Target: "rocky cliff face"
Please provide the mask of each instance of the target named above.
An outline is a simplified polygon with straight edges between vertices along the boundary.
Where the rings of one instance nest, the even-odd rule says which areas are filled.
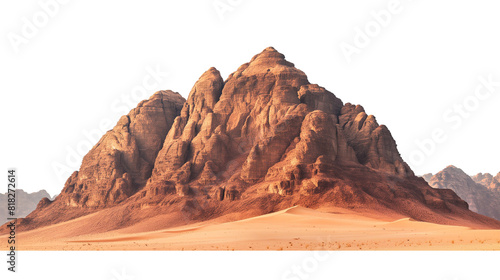
[[[273,48],[268,48],[238,69],[224,83],[218,71],[212,68],[202,75],[192,90],[180,116],[175,121],[156,160],[153,174],[146,187],[146,192],[157,193],[175,192],[179,195],[186,195],[192,192],[202,192],[212,196],[219,188],[226,189],[236,196],[244,192],[248,186],[260,181],[268,181],[268,192],[286,193],[301,189],[305,173],[322,157],[324,161],[359,164],[392,174],[407,176],[414,175],[397,152],[396,145],[386,127],[378,125],[374,117],[366,114],[361,106],[345,105],[332,93],[317,85],[309,83],[305,74],[297,69]],[[242,164],[234,168],[230,165],[235,160]],[[209,185],[218,185],[212,189]]]
[[[451,221],[441,214],[458,215],[487,224],[491,222],[467,210],[467,204],[451,191],[430,188],[424,180],[415,176],[398,152],[396,144],[387,127],[378,124],[374,116],[367,114],[361,106],[343,102],[332,93],[318,85],[310,84],[305,74],[273,48],[268,48],[240,67],[224,81],[215,67],[206,71],[195,84],[186,101],[179,95],[170,91],[163,91],[142,102],[126,116],[122,117],[114,129],[107,133],[83,160],[81,169],[69,178],[61,194],[52,202],[43,200],[37,210],[22,223],[28,227],[36,227],[45,223],[56,223],[103,209],[99,228],[121,228],[152,219],[166,227],[221,217],[247,217],[279,210],[295,205],[316,208],[326,206],[335,206],[355,208],[384,209],[422,220],[446,223]],[[53,216],[53,212],[62,212],[61,216]]]
[[[115,205],[134,194],[137,190],[141,189],[151,174],[156,157],[163,145],[164,139],[174,120],[178,116],[185,101],[179,94],[171,91],[161,91],[156,93],[148,100],[142,102],[127,115],[123,116],[112,130],[108,131],[84,158],[80,170],[73,173],[66,183],[59,199],[63,203],[69,207],[78,207],[95,208]]]
[[[453,166],[449,166],[435,175],[430,179],[429,183],[432,187],[442,189],[450,189],[457,193],[461,198],[468,202],[471,210],[478,213],[500,220],[500,195],[492,189],[487,188],[493,183],[493,176],[484,176],[476,175],[474,180],[459,168]],[[476,183],[478,182],[483,182],[484,184]]]

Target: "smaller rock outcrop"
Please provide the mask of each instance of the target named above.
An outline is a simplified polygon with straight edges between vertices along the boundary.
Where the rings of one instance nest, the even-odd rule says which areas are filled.
[[[492,175],[484,174],[474,176],[474,180],[462,170],[454,166],[449,166],[432,177],[429,182],[429,185],[435,188],[442,189],[450,189],[454,191],[469,204],[469,209],[480,214],[500,220],[500,193],[494,191],[494,188],[488,188],[494,180]]]
[[[50,196],[45,190],[41,190],[37,192],[28,193],[21,189],[17,189],[16,192],[17,208],[15,212],[17,218],[24,218],[34,210],[40,207],[41,202],[42,206],[47,205],[51,203]],[[0,193],[0,223],[2,224],[6,222],[8,217],[9,217],[7,209],[8,201],[8,195]]]

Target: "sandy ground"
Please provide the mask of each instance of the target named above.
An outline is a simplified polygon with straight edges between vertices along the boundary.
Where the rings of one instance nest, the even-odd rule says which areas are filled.
[[[124,230],[98,234],[64,237],[64,231],[72,228],[72,224],[79,221],[72,221],[18,234],[18,250],[500,250],[500,230],[476,230],[465,227],[441,225],[423,222],[413,221],[408,218],[375,217],[358,213],[345,209],[324,209],[320,211],[299,207],[295,207],[282,211],[239,221],[214,224],[197,224],[165,230],[137,233],[129,233]],[[5,235],[0,238],[5,245]]]

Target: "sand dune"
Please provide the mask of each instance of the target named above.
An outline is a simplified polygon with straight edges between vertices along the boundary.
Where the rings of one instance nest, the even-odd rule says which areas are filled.
[[[128,233],[127,229],[96,234],[78,235],[76,232],[79,227],[84,226],[86,220],[92,219],[92,215],[63,223],[18,234],[19,249],[24,250],[500,250],[500,230],[478,230],[460,226],[442,225],[416,221],[403,217],[389,217],[381,215],[375,218],[372,212],[370,216],[342,208],[335,208],[315,210],[299,207],[293,207],[278,212],[237,221],[222,223],[201,223],[187,226],[140,233]]]

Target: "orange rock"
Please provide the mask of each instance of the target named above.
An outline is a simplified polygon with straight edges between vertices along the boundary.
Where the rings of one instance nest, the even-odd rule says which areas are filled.
[[[45,202],[23,222],[27,228],[58,222],[95,212],[94,208],[108,208],[98,214],[99,229],[104,231],[128,226],[161,215],[163,223],[173,226],[225,216],[242,218],[276,211],[296,205],[314,208],[330,206],[381,210],[403,214],[419,220],[452,224],[465,219],[486,226],[500,226],[497,222],[467,210],[467,203],[451,191],[431,188],[423,179],[416,177],[400,156],[395,142],[387,127],[378,124],[373,115],[367,115],[362,107],[344,103],[332,93],[317,85],[310,84],[306,75],[273,48],[267,48],[223,81],[219,71],[212,67],[203,74],[195,84],[186,101],[178,94],[170,91],[161,91],[141,103],[126,116],[122,117],[113,130],[109,131],[85,157],[81,168],[69,178],[62,192],[52,203]]]

